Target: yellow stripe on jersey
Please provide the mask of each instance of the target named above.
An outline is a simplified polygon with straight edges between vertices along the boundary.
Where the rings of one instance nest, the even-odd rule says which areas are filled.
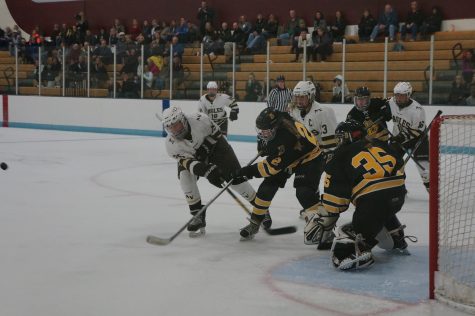
[[[322,137],[322,141],[320,143],[320,147],[325,150],[330,149],[337,146],[337,140],[335,136],[333,134],[332,136]]]
[[[350,201],[349,199],[339,197],[331,194],[325,193],[324,195],[325,199],[336,204],[345,205],[349,205]]]
[[[291,170],[296,167],[312,160],[318,157],[321,153],[321,151],[319,147],[315,147],[313,150],[302,157],[298,159],[288,166],[287,169]]]
[[[263,177],[267,177],[273,175],[274,175],[280,172],[280,170],[275,169],[267,160],[263,160],[263,161],[258,162],[258,170],[261,176]]]
[[[358,198],[362,196],[367,194],[385,189],[394,188],[398,187],[403,186],[405,181],[403,176],[397,176],[393,177],[378,179],[365,179],[361,181],[358,185],[353,188],[352,193],[352,201],[354,205]]]

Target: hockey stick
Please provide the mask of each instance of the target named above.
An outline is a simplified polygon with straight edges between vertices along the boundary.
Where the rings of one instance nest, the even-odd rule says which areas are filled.
[[[409,159],[411,159],[414,153],[415,153],[426,137],[427,137],[433,123],[442,113],[442,112],[443,111],[439,110],[434,117],[420,138],[415,145],[413,150],[412,150],[404,160],[404,162],[401,168],[401,169],[404,168],[407,163]]]
[[[296,232],[297,228],[294,226],[283,226],[285,227],[275,228],[276,229],[271,228],[267,228],[263,227],[263,228],[267,234],[272,235],[276,235],[291,234]],[[226,190],[243,210],[250,216],[251,212],[243,202],[228,188]]]
[[[178,230],[175,234],[168,238],[162,238],[152,235],[147,236],[146,240],[148,244],[159,245],[167,245],[171,243],[176,237],[182,233],[193,220],[201,215],[223,192],[227,190],[232,183],[234,179],[231,179],[219,192],[190,219]],[[261,153],[259,153],[246,165],[248,166],[252,164],[256,160],[257,160]]]

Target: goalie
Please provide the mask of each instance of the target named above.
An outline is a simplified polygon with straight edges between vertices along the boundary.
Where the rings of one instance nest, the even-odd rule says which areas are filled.
[[[405,240],[403,228],[395,214],[403,207],[406,192],[405,185],[405,175],[400,169],[403,162],[384,141],[365,138],[365,127],[358,121],[350,120],[339,124],[336,130],[338,145],[333,157],[325,167],[326,175],[324,183],[323,208],[319,208],[309,219],[305,229],[305,242],[319,245],[319,249],[328,248],[332,232],[340,213],[346,210],[351,202],[355,205],[355,210],[351,224],[343,226],[336,230],[336,234],[332,244],[332,261],[334,266],[341,270],[357,269],[372,265],[374,261],[371,250],[379,241],[379,245],[386,249],[393,249],[406,253],[407,244]]]

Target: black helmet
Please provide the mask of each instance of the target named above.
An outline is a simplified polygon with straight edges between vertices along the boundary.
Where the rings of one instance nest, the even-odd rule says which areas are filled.
[[[367,87],[363,86],[362,87],[358,87],[355,91],[354,98],[354,104],[357,109],[361,111],[365,111],[368,107],[369,106],[371,93],[370,91]]]
[[[357,141],[361,139],[366,136],[366,131],[362,123],[352,119],[347,120],[347,121],[339,123],[335,131],[335,134],[338,140],[338,146],[352,143]]]
[[[258,138],[266,142],[271,140],[274,138],[277,128],[280,123],[281,117],[279,113],[275,109],[268,107],[261,112],[256,119],[256,127],[258,134]]]

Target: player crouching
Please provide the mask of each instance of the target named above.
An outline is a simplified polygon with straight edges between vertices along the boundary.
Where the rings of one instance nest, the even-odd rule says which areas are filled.
[[[402,252],[406,252],[407,245],[402,226],[395,214],[403,207],[406,192],[405,185],[405,175],[401,169],[403,162],[385,142],[365,137],[365,127],[358,121],[350,120],[339,124],[336,130],[338,145],[333,157],[327,164],[325,168],[326,176],[324,183],[324,193],[322,198],[324,209],[320,208],[308,221],[305,231],[305,237],[306,243],[312,242],[328,249],[331,232],[335,226],[340,213],[346,210],[351,202],[356,206],[352,221],[349,225],[344,225],[335,230],[335,236],[331,248],[333,265],[340,270],[346,270],[363,268],[372,265],[374,261],[371,250],[376,244],[386,249],[392,249]]]

